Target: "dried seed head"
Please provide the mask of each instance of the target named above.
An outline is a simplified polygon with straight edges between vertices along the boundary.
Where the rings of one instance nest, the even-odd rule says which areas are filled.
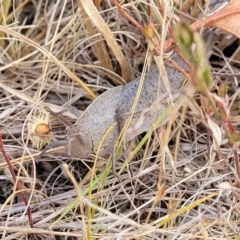
[[[32,143],[32,147],[40,150],[41,149],[46,145],[48,144],[54,139],[51,132],[51,129],[49,117],[49,112],[44,109],[39,109],[37,115],[31,117],[28,124],[28,131],[29,139],[30,139]]]
[[[35,133],[40,135],[45,134],[49,134],[51,131],[49,124],[44,123],[40,123],[36,126],[35,131]]]

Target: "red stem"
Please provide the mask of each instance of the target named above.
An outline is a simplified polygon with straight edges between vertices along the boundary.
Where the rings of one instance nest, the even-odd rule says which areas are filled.
[[[25,189],[24,184],[22,180],[18,180],[16,176],[10,161],[8,156],[4,148],[4,145],[2,139],[2,135],[0,132],[0,151],[1,151],[6,162],[11,173],[14,182],[16,185],[18,191],[19,189],[19,193],[22,198],[22,199],[27,207],[27,212],[29,221],[29,225],[33,228],[33,224],[31,212],[30,207],[28,205],[28,200],[23,191],[21,191]]]

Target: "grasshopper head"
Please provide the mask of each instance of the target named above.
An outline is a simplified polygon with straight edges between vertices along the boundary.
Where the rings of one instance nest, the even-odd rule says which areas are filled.
[[[80,126],[76,125],[72,126],[67,128],[67,142],[68,154],[71,156],[78,158],[86,158],[91,152],[93,148],[93,145],[91,136],[89,132],[90,131],[88,131]]]

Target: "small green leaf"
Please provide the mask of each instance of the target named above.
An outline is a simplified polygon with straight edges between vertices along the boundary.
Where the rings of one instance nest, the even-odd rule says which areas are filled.
[[[195,56],[193,55],[191,47],[194,42],[193,33],[189,26],[185,23],[184,22],[180,22],[175,26],[174,33],[174,37],[185,57],[191,62],[195,62]]]
[[[226,82],[222,83],[219,87],[218,92],[218,96],[222,97],[223,99],[225,97],[228,92],[229,86],[230,85],[226,83],[228,82]]]

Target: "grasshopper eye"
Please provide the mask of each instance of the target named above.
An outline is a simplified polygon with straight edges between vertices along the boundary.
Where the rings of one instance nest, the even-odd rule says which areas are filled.
[[[68,155],[70,155],[77,158],[86,158],[91,152],[93,148],[93,145],[91,136],[89,132],[85,129],[79,126],[75,125],[70,127],[67,129],[67,141]]]

